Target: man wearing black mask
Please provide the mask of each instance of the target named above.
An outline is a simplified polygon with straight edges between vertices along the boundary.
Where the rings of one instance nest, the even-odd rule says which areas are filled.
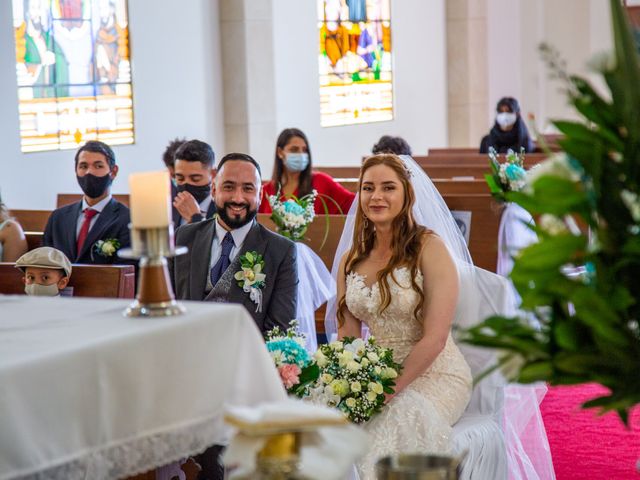
[[[212,197],[212,182],[215,175],[215,169],[214,165],[215,157],[211,146],[204,142],[197,140],[191,140],[182,144],[175,153],[175,161],[174,165],[177,193],[173,202],[173,220],[176,227],[182,225],[201,221],[212,217],[216,212],[216,207]]]
[[[84,193],[83,199],[79,202],[56,209],[50,216],[44,232],[43,244],[61,250],[73,263],[98,264],[131,263],[118,257],[117,250],[130,247],[130,234],[128,226],[130,222],[130,209],[111,197],[111,184],[118,172],[114,152],[107,144],[97,141],[89,141],[78,150],[75,156],[75,167],[77,180]]]

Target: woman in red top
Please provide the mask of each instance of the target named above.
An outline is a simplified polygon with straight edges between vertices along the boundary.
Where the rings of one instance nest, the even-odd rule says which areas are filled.
[[[263,196],[260,207],[259,213],[271,213],[271,207],[267,197],[275,195],[280,185],[281,196],[283,200],[293,195],[299,198],[310,193],[315,189],[319,194],[315,201],[315,213],[320,214],[325,213],[325,203],[329,214],[347,214],[355,195],[333,180],[331,176],[321,172],[312,172],[311,153],[306,135],[300,130],[296,128],[289,128],[282,131],[278,138],[276,147],[274,168],[271,181],[263,186]]]

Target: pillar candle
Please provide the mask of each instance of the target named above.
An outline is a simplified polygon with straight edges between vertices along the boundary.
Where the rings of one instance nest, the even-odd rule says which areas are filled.
[[[149,172],[137,173],[129,175],[131,221],[134,228],[151,228],[166,227],[170,224],[171,218],[170,179],[167,171]]]

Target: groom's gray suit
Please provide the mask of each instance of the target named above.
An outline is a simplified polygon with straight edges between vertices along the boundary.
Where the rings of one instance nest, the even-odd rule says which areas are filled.
[[[176,245],[189,247],[188,253],[174,258],[172,276],[177,299],[198,300],[237,303],[244,305],[254,319],[259,329],[264,333],[276,326],[286,329],[296,316],[298,280],[295,243],[265,228],[254,220],[241,248],[212,290],[206,295],[205,288],[210,270],[211,249],[216,228],[221,228],[217,223],[216,218],[185,225],[179,228],[176,233]],[[237,283],[233,276],[240,268],[240,257],[248,251],[256,251],[264,257],[265,286],[262,290],[262,312],[256,312],[256,305]]]

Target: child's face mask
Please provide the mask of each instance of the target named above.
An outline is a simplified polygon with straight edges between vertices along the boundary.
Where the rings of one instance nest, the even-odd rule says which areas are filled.
[[[27,295],[38,296],[57,296],[59,293],[57,282],[49,285],[43,285],[36,283],[25,285],[25,292]]]
[[[29,267],[24,276],[25,290],[26,295],[40,296],[55,296],[59,295],[59,291],[65,288],[68,282],[68,277],[64,276],[61,276],[60,272],[32,267]]]

